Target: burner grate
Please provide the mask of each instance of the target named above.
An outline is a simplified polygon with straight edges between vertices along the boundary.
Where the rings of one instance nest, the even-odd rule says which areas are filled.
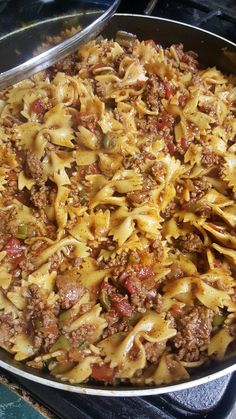
[[[190,0],[190,3],[192,3],[194,7],[200,7],[207,11],[213,12],[218,10],[223,17],[230,20],[236,23],[236,4],[235,0],[208,0],[207,2],[204,0]]]

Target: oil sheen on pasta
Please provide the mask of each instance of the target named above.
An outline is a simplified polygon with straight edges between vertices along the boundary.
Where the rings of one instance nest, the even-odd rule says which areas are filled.
[[[221,360],[233,350],[236,333],[236,285],[235,276],[236,254],[236,149],[235,90],[232,77],[227,77],[215,68],[201,69],[194,53],[185,53],[182,45],[174,45],[165,50],[150,40],[140,42],[136,39],[120,38],[116,41],[100,39],[85,45],[74,55],[29,79],[12,86],[0,94],[0,346],[11,353],[15,359],[37,369],[45,368],[58,379],[75,384],[91,380],[115,385],[124,382],[140,385],[157,385],[187,379],[194,368],[214,360]]]

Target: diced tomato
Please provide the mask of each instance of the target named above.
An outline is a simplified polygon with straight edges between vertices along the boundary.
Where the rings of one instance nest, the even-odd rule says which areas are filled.
[[[173,94],[173,89],[170,83],[166,81],[163,82],[163,83],[165,91],[165,96],[168,101]]]
[[[21,244],[19,240],[12,237],[12,238],[9,239],[5,245],[4,250],[7,252],[8,256],[13,256],[20,254],[18,253],[22,253],[22,248]]]
[[[103,280],[100,285],[100,292],[103,291],[107,291],[111,286],[111,284],[107,281]]]
[[[114,368],[110,368],[108,365],[104,364],[100,366],[98,365],[93,365],[92,368],[92,372],[91,377],[96,380],[99,381],[104,381],[110,383],[113,381],[115,372]]]
[[[40,115],[44,113],[45,111],[45,104],[42,99],[38,98],[40,99],[37,99],[33,102],[31,104],[29,109],[30,113],[34,113],[38,115]]]
[[[214,264],[216,267],[220,267],[222,264],[222,263],[220,259],[216,259],[214,260]]]
[[[122,284],[123,284],[128,277],[129,277],[130,273],[126,271],[124,271],[124,273],[123,271],[119,277],[119,283]]]
[[[132,308],[130,304],[127,299],[123,296],[119,294],[114,294],[116,295],[110,296],[111,303],[113,308],[119,316],[124,317],[122,316],[129,317],[132,315]]]
[[[69,360],[68,353],[66,352],[62,353],[60,355],[56,357],[57,361],[61,364],[65,364],[69,362]]]
[[[69,359],[76,362],[80,362],[83,358],[83,356],[82,351],[78,348],[74,348],[69,351]]]
[[[152,39],[148,40],[145,40],[144,43],[145,45],[149,45],[156,49],[157,49],[157,46],[155,42],[153,41],[155,40],[150,40]]]
[[[155,123],[157,129],[163,130],[161,129],[165,128],[170,128],[172,127],[174,123],[174,119],[169,115],[165,113],[161,114],[160,114],[159,118],[158,116]]]
[[[176,147],[174,143],[172,142],[170,143],[167,144],[167,145],[170,155],[173,156],[176,150]]]
[[[180,315],[182,311],[181,307],[177,304],[173,304],[171,307],[171,312],[172,310],[173,315],[179,316]]]
[[[190,66],[196,67],[198,65],[198,61],[193,57],[190,55],[186,53],[184,54],[183,54],[182,58],[181,58],[183,62],[184,62]]]
[[[144,87],[145,81],[141,80],[138,80],[135,85],[133,85],[134,90],[138,91],[138,90],[142,89],[143,85]]]
[[[6,243],[4,249],[6,251],[8,260],[12,265],[15,269],[24,258],[24,251],[21,244],[19,240],[12,237]]]
[[[180,95],[178,99],[179,105],[182,107],[184,107],[187,99],[188,98],[184,95]]]
[[[7,177],[9,182],[13,182],[17,181],[18,178],[16,173],[13,171],[9,171]]]
[[[57,325],[53,324],[45,326],[39,328],[39,331],[44,334],[46,335],[50,335],[56,337],[58,336],[58,330]]]
[[[189,146],[189,143],[187,139],[185,138],[181,138],[180,142],[182,150],[183,150],[185,153],[188,148]]]
[[[144,280],[153,276],[154,274],[154,273],[151,266],[144,266],[136,264],[137,265],[134,265],[135,272],[137,276],[140,280]]]
[[[130,294],[135,294],[139,292],[141,287],[139,281],[134,278],[132,278],[131,276],[127,278],[124,283],[124,286]]]

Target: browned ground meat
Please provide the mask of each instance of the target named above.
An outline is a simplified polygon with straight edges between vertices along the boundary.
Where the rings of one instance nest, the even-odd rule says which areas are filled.
[[[40,209],[45,208],[45,207],[48,203],[48,199],[49,191],[47,187],[43,185],[44,186],[36,187],[38,186],[33,186],[30,191],[30,197],[31,201],[35,207]]]
[[[142,189],[132,192],[127,193],[127,198],[131,203],[135,205],[136,204],[138,205],[143,204],[149,202],[151,191],[154,185],[154,182],[152,178],[148,177],[144,180]]]
[[[127,198],[132,204],[136,204],[138,205],[146,203],[149,201],[149,197],[150,195],[149,191],[133,191],[135,192],[131,192],[127,193]]]
[[[199,199],[209,190],[210,186],[208,182],[202,178],[203,179],[196,179],[192,181],[192,186],[193,184],[192,190],[190,193],[191,198],[195,198]]]
[[[159,261],[161,261],[163,257],[164,253],[163,245],[162,244],[160,240],[159,239],[155,239],[151,244],[151,248],[155,254],[156,259]]]
[[[21,332],[22,328],[20,321],[13,318],[12,314],[8,314],[0,313],[0,345],[2,345],[8,348],[12,347],[11,346],[11,341],[10,343],[11,338],[17,334],[17,333]]]
[[[218,165],[220,162],[220,157],[214,152],[209,151],[209,152],[203,154],[201,161],[203,166],[208,168],[214,165]]]
[[[77,69],[76,56],[75,54],[68,56],[56,63],[52,66],[49,68],[45,70],[46,76],[49,76],[50,80],[51,79],[59,72],[65,72],[66,74],[71,76],[77,73]]]
[[[155,163],[151,166],[150,171],[151,175],[155,180],[155,181],[159,183],[164,180],[165,177],[167,172],[167,169],[164,163],[160,161],[155,161]]]
[[[177,209],[178,204],[173,199],[167,206],[164,210],[165,211],[161,212],[161,216],[165,219],[163,220],[169,220],[175,212]]]
[[[161,341],[163,342],[153,342],[155,343],[150,342],[146,342],[144,345],[146,356],[147,361],[148,361],[155,364],[158,362],[160,357],[163,353],[166,347],[166,341]]]
[[[26,156],[24,167],[24,171],[26,175],[26,176],[31,177],[35,179],[37,183],[42,183],[43,169],[41,162],[36,154],[31,151],[27,151]]]
[[[192,233],[189,233],[185,235],[187,236],[181,237],[178,241],[178,247],[182,250],[189,252],[195,252],[200,253],[203,251],[204,247],[204,245],[200,237],[196,234]]]
[[[71,332],[70,336],[70,340],[72,344],[72,345],[81,344],[85,341],[92,343],[93,341],[94,333],[96,330],[96,326],[92,324],[85,324],[81,326],[76,330]]]
[[[25,292],[26,302],[26,307],[24,311],[26,333],[31,334],[34,341],[35,346],[39,349],[41,347],[45,350],[47,350],[49,346],[53,344],[59,335],[59,331],[57,321],[58,310],[59,308],[57,303],[52,307],[47,307],[47,299],[42,295],[39,287],[35,284],[31,284]]]
[[[161,134],[165,137],[167,137],[173,130],[175,119],[172,115],[165,112],[163,112],[157,116],[149,115],[145,118],[141,120],[138,121],[138,126],[140,130],[144,133],[153,136],[151,135]]]
[[[112,309],[110,310],[104,314],[104,318],[105,318],[108,324],[107,328],[105,329],[103,333],[102,338],[106,338],[107,336],[120,332],[129,330],[128,329],[128,325],[125,319],[120,319],[115,310]]]
[[[174,279],[172,280],[180,278],[184,276],[184,273],[178,264],[179,263],[173,263],[170,267],[171,271],[169,273],[166,278],[169,279]]]
[[[83,294],[84,292],[84,288],[78,281],[77,277],[73,276],[74,275],[69,273],[71,272],[66,272],[66,273],[58,276],[56,280],[56,287],[57,285],[60,300],[60,304],[62,309],[67,309],[71,307],[76,303]]]
[[[213,311],[210,309],[203,306],[199,306],[194,308],[188,313],[183,312],[182,316],[177,319],[177,335],[173,338],[173,342],[176,349],[178,349],[178,357],[188,362],[195,361],[199,360],[200,356],[200,350],[201,346],[209,343],[212,326]]]
[[[164,86],[156,75],[151,74],[145,86],[145,88],[143,94],[143,98],[146,102],[149,107],[153,110],[157,110],[159,108],[160,102],[162,98],[165,98],[165,91]]]

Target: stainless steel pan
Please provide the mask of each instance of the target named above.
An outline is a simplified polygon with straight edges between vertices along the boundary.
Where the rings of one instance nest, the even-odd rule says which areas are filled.
[[[141,39],[152,39],[165,47],[175,43],[183,43],[186,50],[193,50],[198,53],[200,62],[206,66],[216,66],[224,72],[229,73],[235,72],[236,64],[236,45],[229,41],[223,38],[204,30],[199,29],[189,25],[166,19],[145,16],[117,14],[112,19],[104,31],[104,36],[113,37],[118,30],[123,30],[134,33]],[[0,366],[5,369],[11,372],[39,383],[60,389],[79,393],[106,396],[135,396],[159,394],[181,390],[205,383],[220,377],[236,370],[236,354],[233,354],[222,362],[201,367],[192,371],[191,378],[187,381],[182,381],[173,385],[154,387],[112,387],[100,385],[89,384],[73,385],[65,384],[56,380],[46,372],[34,370],[24,365],[13,360],[10,354],[6,353],[4,350],[0,350]]]

